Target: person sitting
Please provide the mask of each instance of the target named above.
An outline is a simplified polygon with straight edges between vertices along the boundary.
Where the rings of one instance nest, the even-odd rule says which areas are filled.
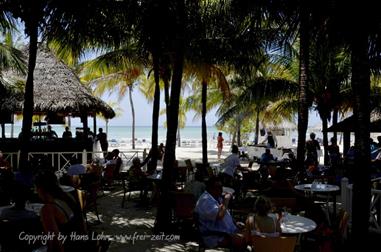
[[[38,215],[34,211],[28,210],[25,208],[28,192],[28,188],[18,184],[14,184],[12,191],[11,197],[14,202],[14,205],[5,206],[0,208],[0,242],[2,251],[30,251],[42,245],[38,242],[31,244],[24,240],[20,240],[19,237],[20,233],[23,232],[33,235],[41,234],[42,228]]]
[[[246,221],[246,225],[251,232],[252,235],[263,235],[269,237],[276,237],[280,236],[281,230],[280,224],[281,216],[279,216],[276,218],[268,215],[271,209],[271,202],[266,198],[260,196],[256,199],[254,207],[255,214],[248,217]]]
[[[27,201],[27,196],[29,195],[28,188],[22,185],[18,184],[14,184],[12,191],[11,197],[14,203],[14,205],[13,206],[5,207],[0,209],[0,219],[6,219],[9,221],[20,221],[29,219],[33,219],[37,218],[37,216],[35,212],[28,210],[25,209],[26,199]]]
[[[71,166],[68,168],[67,173],[70,176],[78,175],[86,173],[86,169],[84,165],[82,164],[81,163],[78,158],[74,157],[70,160]]]
[[[158,195],[158,189],[156,185],[157,184],[150,181],[146,178],[150,175],[142,170],[143,165],[138,157],[135,157],[132,161],[132,166],[129,168],[128,173],[128,178],[127,176],[129,189],[135,190],[139,190],[140,192],[140,198],[142,201],[141,203],[146,205],[150,203],[148,197],[148,191],[152,189],[152,195],[151,199],[152,201],[156,199]]]
[[[136,157],[132,159],[132,164],[128,171],[128,178],[129,186],[133,188],[143,188],[145,179],[146,177],[146,173],[143,172],[141,168],[142,167],[141,164],[140,158]]]
[[[275,159],[271,153],[270,149],[268,148],[266,148],[265,153],[262,154],[260,160],[259,159],[260,166],[258,171],[261,176],[261,180],[264,181],[266,181],[269,175],[269,169],[271,165],[270,163],[274,161],[275,161]]]
[[[195,179],[185,184],[184,191],[187,192],[192,193],[195,197],[196,200],[204,193],[206,185],[205,185],[201,171],[197,170],[195,174]]]
[[[207,248],[214,248],[218,246],[223,247],[234,247],[240,249],[245,248],[245,237],[239,233],[240,230],[234,221],[228,209],[228,205],[231,198],[231,194],[225,194],[222,198],[222,184],[218,177],[210,177],[206,185],[206,190],[199,198],[196,204],[195,211],[198,220],[199,228],[203,241]]]
[[[72,133],[67,125],[65,128],[65,130],[62,135],[62,138],[65,139],[71,139],[72,137]]]
[[[264,153],[262,154],[260,159],[260,163],[267,164],[271,162],[271,161],[275,161],[275,159],[271,152],[269,148],[266,148]]]
[[[57,239],[59,234],[69,235],[73,232],[77,232],[79,235],[84,229],[83,224],[84,224],[82,215],[80,211],[79,206],[72,197],[70,197],[67,193],[63,192],[58,183],[57,178],[54,173],[48,170],[42,170],[35,176],[35,184],[36,190],[40,199],[44,204],[40,212],[40,216],[43,229],[46,234],[54,234],[53,239],[47,241],[48,251],[70,251],[69,248],[73,249],[73,241],[69,239],[63,243],[62,240]]]
[[[122,166],[123,161],[119,155],[120,152],[119,149],[115,149],[111,151],[112,155],[112,159],[111,163],[114,164],[113,169],[113,177],[114,179],[118,179],[120,174],[120,170]]]

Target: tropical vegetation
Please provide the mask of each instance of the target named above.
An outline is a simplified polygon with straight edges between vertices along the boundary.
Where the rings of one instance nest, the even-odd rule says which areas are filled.
[[[359,169],[370,165],[369,143],[370,127],[370,108],[380,106],[377,102],[371,104],[371,78],[377,84],[380,71],[380,20],[375,3],[367,0],[359,5],[341,0],[315,1],[282,0],[266,1],[210,0],[197,1],[169,0],[118,1],[114,0],[98,1],[77,1],[41,0],[36,1],[20,0],[0,0],[0,27],[2,32],[12,28],[14,20],[18,19],[25,24],[25,33],[29,38],[28,76],[26,81],[23,117],[23,136],[21,148],[21,158],[26,160],[33,113],[33,77],[38,41],[46,40],[57,45],[61,55],[69,55],[78,60],[87,49],[103,50],[105,54],[96,60],[84,64],[89,74],[84,78],[97,84],[98,91],[118,87],[121,96],[128,89],[131,100],[133,85],[140,85],[138,79],[154,74],[150,86],[154,92],[152,136],[153,164],[156,165],[157,134],[161,92],[160,83],[164,83],[164,96],[166,103],[167,131],[161,199],[157,214],[156,230],[165,230],[170,217],[170,210],[168,204],[169,192],[174,186],[173,174],[182,90],[185,82],[192,82],[194,92],[187,101],[202,114],[203,164],[207,165],[206,125],[205,116],[209,108],[217,106],[221,115],[219,127],[232,127],[240,144],[241,127],[239,122],[253,124],[258,137],[259,123],[267,120],[292,119],[297,113],[298,129],[298,168],[302,171],[304,167],[305,146],[309,109],[316,109],[322,119],[323,129],[327,128],[330,118],[336,124],[339,112],[352,111],[356,119],[355,143],[358,153],[356,157],[353,181],[353,238],[358,239],[368,232],[370,192],[370,175],[368,169]],[[0,73],[11,64],[3,53],[4,46],[0,45]],[[325,133],[323,145],[327,146],[327,137]]]

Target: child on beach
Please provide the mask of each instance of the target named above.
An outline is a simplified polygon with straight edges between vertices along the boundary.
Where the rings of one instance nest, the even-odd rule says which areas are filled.
[[[220,159],[223,147],[223,143],[224,139],[222,136],[222,132],[220,132],[218,133],[217,142],[217,151],[218,149],[217,155],[219,161]]]

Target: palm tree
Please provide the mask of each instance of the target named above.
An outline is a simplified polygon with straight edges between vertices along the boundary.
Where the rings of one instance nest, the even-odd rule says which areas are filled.
[[[3,42],[0,42],[0,60],[1,58],[0,65],[0,98],[6,95],[10,92],[14,92],[15,91],[14,83],[10,83],[4,80],[2,72],[11,69],[22,74],[25,74],[26,68],[25,58],[22,53],[22,52],[13,47],[13,42],[12,35],[9,31],[5,36]],[[0,115],[0,121],[2,132],[2,138],[5,138],[5,122],[7,115],[3,114],[4,115]]]
[[[126,47],[115,50],[113,50],[102,55],[93,60],[84,63],[82,67],[81,74],[82,80],[86,81],[89,85],[95,87],[94,92],[99,95],[104,94],[106,90],[117,91],[119,99],[120,101],[124,96],[128,90],[132,119],[132,149],[135,149],[135,113],[132,95],[134,83],[138,80],[143,73],[144,67],[146,63],[141,57],[137,56],[138,54],[135,48],[127,45]]]
[[[197,91],[200,82],[202,87],[201,92],[201,109],[202,131],[202,158],[204,167],[207,167],[208,163],[207,146],[207,133],[206,114],[208,110],[207,105],[207,90],[210,85],[217,87],[220,91],[224,100],[228,99],[230,95],[229,86],[224,73],[217,65],[199,61],[200,62],[187,62],[185,66],[185,75],[192,77],[193,85],[193,89]],[[197,108],[196,111],[200,111]]]
[[[178,147],[181,147],[181,138],[180,129],[182,129],[185,127],[186,121],[186,114],[189,110],[190,109],[189,105],[184,98],[180,97],[179,109],[179,113],[178,118],[179,116],[179,124],[178,128],[177,137]],[[167,113],[166,109],[162,109],[160,112],[160,115],[162,115]],[[166,128],[167,123],[165,120],[164,125]]]
[[[38,31],[39,25],[43,20],[45,14],[44,11],[47,11],[47,1],[42,0],[33,2],[21,0],[11,1],[5,0],[1,3],[3,4],[2,8],[16,18],[20,18],[25,24],[25,32],[29,37],[29,48],[28,71],[25,87],[23,114],[22,133],[21,146],[20,150],[21,150],[20,162],[26,162],[27,158],[28,146],[31,132],[33,111],[34,106],[33,97],[33,74],[35,66],[37,53]]]

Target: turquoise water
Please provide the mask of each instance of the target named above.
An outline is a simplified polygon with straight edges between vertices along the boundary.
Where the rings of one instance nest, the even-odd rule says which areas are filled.
[[[113,139],[117,141],[127,140],[132,138],[132,126],[108,126],[108,139],[111,140]],[[190,126],[180,130],[180,135],[182,140],[201,140],[201,127],[195,126]],[[140,140],[144,140],[150,142],[152,129],[151,126],[136,126],[135,129],[135,138]],[[212,139],[217,136],[218,132],[217,127],[211,126],[207,128],[207,133],[208,139]],[[53,131],[54,129],[60,138],[65,130],[64,126],[58,125],[52,125]],[[159,127],[159,141],[164,141],[166,137],[166,133],[167,129],[163,127]],[[17,137],[21,130],[21,126],[14,125],[14,136]],[[11,126],[6,124],[6,134],[9,138],[11,134]],[[70,128],[74,135],[75,130],[74,126]],[[224,133],[226,141],[230,138],[225,134]],[[105,133],[106,129],[107,128],[102,127]],[[92,130],[92,127],[89,128]]]

